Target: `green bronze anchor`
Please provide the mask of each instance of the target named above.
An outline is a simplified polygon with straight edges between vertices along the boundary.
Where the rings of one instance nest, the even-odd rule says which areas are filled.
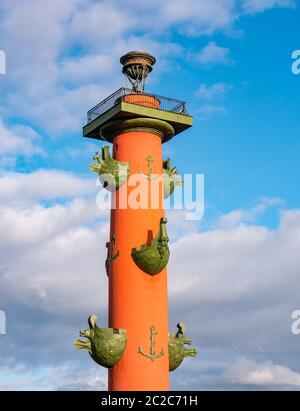
[[[150,154],[146,159],[146,160],[148,164],[148,179],[151,180],[152,172],[153,158]]]
[[[155,359],[162,357],[164,354],[164,352],[162,348],[160,352],[161,353],[156,353],[155,350],[155,335],[158,334],[156,329],[155,326],[151,326],[150,329],[150,334],[151,332],[150,338],[151,342],[150,349],[150,353],[148,354],[145,353],[143,348],[141,347],[139,347],[139,349],[138,353],[150,359],[151,359],[152,363]]]
[[[141,172],[140,174],[144,177],[150,181],[155,180],[157,180],[161,177],[158,175],[152,175],[153,163],[154,159],[153,159],[152,155],[148,155],[146,159],[147,163],[147,166],[148,170],[147,175]]]
[[[115,234],[113,234],[110,241],[106,243],[107,253],[107,255],[105,263],[105,267],[107,275],[108,276],[109,276],[110,266],[111,262],[115,260],[120,255],[120,251],[115,252],[115,246],[116,238]]]

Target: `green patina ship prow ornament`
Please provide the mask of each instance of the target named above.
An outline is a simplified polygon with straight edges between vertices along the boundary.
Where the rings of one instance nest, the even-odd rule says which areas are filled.
[[[170,254],[168,243],[169,239],[167,233],[166,227],[167,219],[165,216],[160,219],[160,227],[159,231],[155,237],[151,242],[150,245],[144,244],[139,249],[133,248],[131,254],[134,261],[139,268],[146,273],[151,275],[155,275],[161,272],[166,266],[168,262]]]
[[[178,175],[178,171],[176,167],[171,168],[170,161],[170,159],[168,159],[163,161],[163,175],[162,173],[163,181],[164,196],[165,200],[167,198],[172,194],[174,190],[176,185],[182,185],[183,181],[181,177],[179,176]]]
[[[185,324],[183,322],[179,322],[177,325],[178,330],[176,334],[169,332],[169,342],[168,346],[169,350],[169,371],[172,371],[178,368],[183,361],[186,356],[194,357],[198,354],[195,348],[185,348],[184,345],[186,344],[190,345],[192,342],[192,340],[184,335],[186,328]]]
[[[130,164],[126,162],[121,162],[116,160],[111,157],[109,150],[109,146],[102,147],[102,156],[97,152],[92,158],[99,163],[91,163],[90,168],[91,171],[96,172],[99,176],[100,181],[104,188],[111,192],[118,190],[128,179],[130,172]]]
[[[83,349],[87,350],[94,361],[105,368],[113,368],[120,360],[124,353],[127,341],[127,333],[125,329],[103,328],[98,327],[96,323],[97,316],[93,313],[88,320],[90,330],[80,330],[80,336],[88,339],[84,341],[77,339],[74,344],[77,349]]]

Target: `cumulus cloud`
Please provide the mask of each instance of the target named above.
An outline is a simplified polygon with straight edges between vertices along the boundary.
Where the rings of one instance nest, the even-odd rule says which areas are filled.
[[[293,0],[245,0],[243,3],[243,7],[246,12],[250,14],[254,14],[260,12],[276,7],[281,7],[292,8],[296,6],[296,2]]]
[[[190,0],[183,2],[179,0],[168,1],[162,6],[163,18],[169,24],[173,23],[178,25],[185,34],[192,35],[211,34],[216,31],[223,30],[234,23],[237,16],[235,8],[235,1],[231,0],[227,0],[223,1],[215,0],[208,2],[204,0]]]
[[[34,155],[43,155],[44,153],[40,146],[40,141],[39,136],[31,127],[23,125],[15,125],[10,128],[6,126],[0,117],[0,154],[1,158],[0,162],[0,166],[4,167],[14,165],[16,158],[20,156],[30,157]]]
[[[240,217],[225,225],[226,216],[220,216],[214,226],[199,232],[196,226],[180,218],[180,211],[169,214],[173,221],[169,275],[170,307],[170,330],[181,319],[189,325],[187,335],[191,336],[200,353],[197,360],[188,359],[172,377],[172,389],[231,389],[247,385],[262,386],[264,382],[271,389],[288,384],[297,388],[300,366],[295,360],[299,351],[297,338],[290,331],[290,313],[298,308],[298,291],[294,287],[299,271],[298,249],[300,228],[300,210],[281,210],[279,227],[272,230],[258,224],[257,219],[262,213],[254,210],[259,204],[253,207],[251,219],[247,217],[251,210],[236,212]],[[50,206],[43,205],[43,197],[48,198],[46,191],[33,191],[22,208],[12,201],[8,209],[1,199],[0,227],[1,233],[0,251],[2,256],[0,278],[1,307],[7,314],[7,335],[0,338],[2,363],[11,377],[1,377],[2,387],[11,389],[105,389],[106,374],[92,363],[88,356],[74,350],[72,344],[78,329],[86,327],[87,316],[93,312],[99,313],[99,323],[106,325],[107,291],[107,279],[104,268],[105,251],[103,246],[108,236],[108,215],[100,213],[91,199],[86,197],[90,192],[85,180],[50,171],[48,178],[57,181],[57,192],[53,182],[51,198],[55,200]],[[64,187],[60,180],[64,181],[65,187],[74,184],[74,199],[70,188],[66,204],[58,202]],[[265,212],[272,206],[282,206],[282,200],[264,198]],[[43,180],[41,173],[32,175],[32,181]],[[240,357],[253,359],[256,363],[241,362]],[[82,384],[82,370],[88,373]],[[18,182],[18,176],[11,175]],[[31,182],[28,175],[27,186]]]
[[[283,291],[282,286],[286,279],[287,273],[291,276],[285,290],[287,296],[290,290],[294,295],[292,284],[299,267],[296,257],[296,251],[294,245],[298,240],[299,234],[299,211],[281,211],[281,222],[277,230],[272,230],[262,226],[247,222],[240,215],[234,224],[224,224],[224,216],[220,217],[221,226],[207,231],[195,233],[181,238],[172,245],[174,257],[171,262],[171,270],[175,272],[170,288],[174,295],[179,296],[188,293],[190,302],[194,294],[196,300],[209,302],[234,301],[249,297],[264,287],[265,292],[264,298],[271,295],[274,303]],[[198,259],[202,264],[201,273],[197,272],[199,268],[192,263]],[[189,271],[188,278],[183,279],[180,273]],[[286,267],[286,274],[282,275],[282,267]],[[211,259],[212,252],[216,258]],[[289,249],[289,256],[285,255]],[[272,285],[271,289],[267,289]]]
[[[75,352],[72,343],[80,328],[84,328],[88,316],[94,311],[100,313],[99,322],[106,323],[106,314],[107,300],[105,291],[107,282],[104,266],[105,256],[105,247],[98,246],[105,243],[109,234],[108,213],[97,209],[95,199],[98,188],[93,186],[94,196],[88,197],[93,189],[87,180],[57,171],[52,170],[48,172],[42,171],[27,175],[9,174],[10,181],[16,183],[9,203],[5,202],[7,188],[14,185],[6,182],[2,184],[2,198],[0,202],[1,259],[0,270],[0,304],[7,317],[7,333],[0,341],[1,351],[5,352],[1,361],[1,387],[8,389],[76,389],[80,380],[79,373],[84,364],[76,365],[83,358]],[[35,187],[27,193],[26,201],[15,201],[21,194],[18,189],[24,182]],[[93,378],[86,380],[86,389],[93,389]],[[10,372],[10,378],[6,377],[2,372],[3,366]],[[61,382],[57,383],[54,376],[56,372],[61,376]],[[96,380],[101,388],[101,373],[98,372]],[[70,379],[71,373],[69,369],[75,367],[77,373]],[[65,362],[57,367],[58,358],[64,358]],[[44,186],[46,180],[49,184],[50,194]],[[73,359],[75,364],[68,365]],[[50,198],[53,204],[48,204]],[[12,200],[14,194],[16,199]]]
[[[232,85],[221,82],[219,83],[215,83],[210,86],[205,84],[201,84],[199,88],[196,92],[196,96],[200,98],[203,103],[198,110],[200,114],[203,119],[210,117],[214,115],[222,115],[226,113],[226,109],[222,103],[227,94],[233,87]]]
[[[18,364],[9,364],[1,368],[0,387],[0,391],[14,391],[16,390],[23,391],[57,390],[65,390],[69,391],[86,390],[103,390],[107,389],[106,374],[106,370],[99,370],[98,366],[92,364],[88,367],[83,367],[81,363],[72,362],[72,363],[65,362],[65,363],[50,366],[46,368],[40,367],[38,369],[22,363]],[[18,375],[17,379],[14,377]]]
[[[69,84],[73,85],[80,84],[95,82],[100,79],[102,75],[107,75],[114,71],[115,67],[115,61],[111,55],[91,54],[75,59],[70,57],[64,60],[60,63],[61,73],[61,81],[65,84]]]
[[[232,88],[232,85],[224,83],[225,82],[221,82],[219,83],[215,83],[210,86],[205,84],[201,84],[196,94],[203,99],[206,100],[210,101],[218,99],[223,99],[226,95]]]
[[[226,66],[232,64],[233,62],[230,57],[230,49],[225,47],[218,46],[215,41],[210,41],[207,46],[200,50],[195,57],[195,61],[199,63],[200,65],[209,67],[215,65],[224,65]]]
[[[13,0],[1,5],[0,11],[1,27],[0,49],[5,50],[7,57],[7,75],[2,79],[3,91],[3,104],[0,108],[0,114],[9,118],[16,113],[26,119],[32,121],[34,125],[45,128],[47,134],[62,133],[68,130],[78,130],[82,117],[87,110],[116,89],[116,83],[124,84],[119,68],[115,63],[121,54],[131,49],[144,49],[155,54],[160,60],[161,71],[176,67],[172,62],[173,57],[185,59],[189,56],[202,67],[210,67],[214,65],[230,65],[233,61],[230,55],[230,50],[211,41],[199,52],[183,48],[173,40],[172,33],[179,32],[185,36],[210,35],[233,28],[241,13],[239,2],[232,0],[212,0],[208,2],[203,0],[169,1],[136,2],[132,0],[123,0],[121,11],[118,1],[68,0],[55,0],[41,2],[34,0],[25,0],[21,3]],[[263,6],[258,7],[259,2],[251,0],[245,3],[244,9],[248,12],[261,11],[266,8],[289,5],[289,1],[264,1]]]
[[[49,170],[41,169],[36,170],[31,173],[3,172],[0,176],[0,203],[8,205],[13,204],[19,207],[29,203],[31,206],[34,201],[38,202],[47,200],[64,199],[76,197],[81,197],[95,192],[96,179],[79,177],[72,173],[60,170]]]
[[[226,113],[226,109],[225,107],[221,105],[211,104],[203,104],[199,109],[199,113],[201,117],[201,119],[206,119],[211,117],[215,115],[223,115]]]
[[[81,127],[86,111],[115,90],[117,84],[124,85],[124,80],[117,62],[120,55],[129,49],[144,48],[162,58],[162,69],[164,65],[164,55],[181,47],[166,41],[162,46],[160,41],[148,35],[136,35],[133,28],[139,17],[136,13],[126,15],[126,6],[120,11],[119,5],[108,2],[96,2],[88,0],[80,0],[72,2],[65,0],[43,4],[34,0],[26,0],[20,5],[14,1],[3,7],[5,19],[3,20],[1,42],[0,46],[5,50],[9,60],[8,75],[3,79],[4,99],[5,104],[0,107],[2,114],[8,117],[16,112],[37,126],[42,126],[50,137],[54,132],[60,134],[68,130],[77,130]],[[127,35],[129,28],[133,30]]]
[[[218,223],[220,227],[225,228],[237,226],[238,224],[249,223],[254,223],[260,215],[261,216],[268,208],[276,206],[281,206],[284,204],[284,200],[279,198],[273,197],[262,197],[259,203],[252,207],[247,209],[243,209],[235,210],[219,217]]]
[[[300,387],[300,373],[292,371],[290,368],[276,364],[270,361],[258,362],[244,358],[241,358],[234,363],[226,372],[224,376],[227,380],[234,384],[261,386],[293,386]]]
[[[171,245],[171,260],[169,266],[170,310],[170,318],[173,323],[178,319],[187,320],[189,334],[200,351],[199,360],[186,362],[180,376],[174,376],[174,384],[183,389],[187,389],[182,381],[202,389],[237,389],[239,384],[222,380],[221,375],[240,357],[252,358],[258,362],[271,361],[275,364],[289,368],[296,373],[300,371],[299,354],[299,340],[291,332],[291,313],[299,307],[299,290],[296,286],[300,269],[299,260],[297,256],[300,231],[300,210],[281,210],[280,215],[280,225],[275,229],[269,229],[257,223],[260,213],[251,216],[251,222],[243,219],[243,212],[237,211],[239,218],[230,224],[215,227],[204,231],[183,236]],[[275,389],[279,385],[271,381],[267,389]],[[219,218],[224,223],[225,215]]]

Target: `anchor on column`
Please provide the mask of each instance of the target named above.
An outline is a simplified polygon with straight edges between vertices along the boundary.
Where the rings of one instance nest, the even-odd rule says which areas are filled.
[[[107,253],[107,255],[105,263],[105,267],[107,275],[108,277],[109,275],[111,262],[115,260],[120,255],[120,251],[115,252],[115,246],[116,238],[115,234],[113,234],[110,241],[106,243]]]
[[[150,338],[151,342],[150,349],[150,353],[148,354],[145,353],[143,348],[141,347],[139,347],[139,349],[138,353],[150,359],[151,359],[152,363],[155,359],[162,357],[164,354],[163,347],[160,352],[161,353],[156,353],[155,350],[155,336],[157,333],[155,326],[151,326],[150,329],[150,334],[151,332]]]
[[[154,175],[153,177],[152,173],[153,167],[153,163],[154,159],[153,159],[152,155],[148,155],[146,159],[145,159],[147,163],[147,170],[148,168],[147,174],[145,174],[141,172],[140,174],[144,177],[150,181],[154,180],[158,180],[159,179],[159,175]]]

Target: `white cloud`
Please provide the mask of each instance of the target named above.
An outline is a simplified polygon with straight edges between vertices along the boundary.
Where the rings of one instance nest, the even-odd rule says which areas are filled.
[[[1,367],[0,388],[10,390],[54,390],[58,389],[77,390],[106,389],[106,372],[90,361],[89,357],[74,349],[73,342],[81,328],[86,326],[87,317],[93,312],[99,313],[99,323],[106,324],[105,313],[107,305],[106,287],[107,281],[104,265],[106,255],[105,244],[109,234],[108,213],[97,210],[94,196],[85,198],[92,193],[97,194],[98,188],[91,181],[63,172],[52,170],[42,170],[28,175],[9,173],[0,180],[1,191],[0,202],[0,251],[1,255],[0,276],[1,308],[5,309],[7,316],[7,332],[6,339],[0,339],[1,355]],[[43,205],[46,200],[57,200],[51,205]],[[26,200],[22,201],[22,194],[19,189],[24,191]],[[64,203],[57,202],[63,197]],[[22,332],[24,326],[27,332]]]
[[[221,103],[227,94],[233,87],[232,85],[222,82],[219,83],[215,83],[210,86],[205,84],[201,84],[199,88],[196,92],[195,95],[201,99],[199,100],[203,102],[198,109],[197,109],[200,115],[200,118],[204,120],[213,116],[218,115],[224,115],[226,112],[226,107]]]
[[[243,213],[236,212],[238,218],[230,218],[231,224],[224,224],[225,217],[220,218],[221,227],[183,237],[174,243],[171,250],[173,257],[170,262],[170,269],[172,273],[172,281],[170,285],[171,295],[181,296],[189,294],[189,300],[201,301],[207,303],[233,301],[240,301],[253,295],[259,294],[261,289],[266,289],[264,297],[269,296],[268,288],[271,283],[274,303],[280,295],[287,299],[290,291],[294,295],[293,284],[300,266],[298,262],[295,246],[300,237],[300,211],[281,211],[281,222],[277,230],[272,230],[262,226],[252,224],[243,219]],[[196,261],[202,262],[200,271]],[[182,272],[188,272],[188,277],[183,277]],[[265,299],[264,304],[268,304],[269,300]],[[236,215],[230,212],[229,216]]]
[[[246,12],[250,14],[254,14],[260,12],[276,7],[283,7],[292,8],[296,6],[296,2],[293,0],[245,0],[243,3],[243,7]]]
[[[79,390],[107,390],[107,385],[106,370],[102,369],[98,366],[91,364],[84,367],[82,363],[70,362],[64,362],[60,364],[42,367],[31,367],[23,363],[17,365],[11,364],[1,367],[0,384],[0,391],[12,391],[19,390],[23,391],[58,390],[78,391]]]
[[[211,34],[216,31],[223,30],[234,23],[237,16],[235,9],[235,0],[212,0],[208,2],[204,0],[190,0],[183,2],[179,0],[164,2],[162,9],[162,18],[168,25],[175,24],[186,34],[191,35]]]
[[[40,205],[36,205],[31,207],[17,210],[12,208],[1,208],[2,215],[0,225],[0,231],[7,234],[1,240],[3,247],[16,246],[20,244],[37,244],[56,234],[61,234],[83,223],[89,219],[96,216],[96,211],[88,209],[88,204],[81,200],[75,200],[66,205],[61,205],[57,204],[51,207],[44,207]],[[84,232],[79,231],[78,234],[84,234]]]
[[[299,353],[299,340],[291,332],[291,313],[299,307],[299,289],[296,285],[300,269],[298,254],[298,246],[300,239],[300,210],[280,211],[280,225],[275,229],[269,229],[257,223],[254,219],[254,214],[258,215],[255,205],[249,222],[250,210],[244,213],[240,210],[229,214],[239,216],[231,225],[212,228],[208,230],[183,236],[171,245],[171,257],[169,265],[170,320],[173,324],[178,318],[187,322],[189,335],[200,352],[199,359],[185,363],[182,374],[173,380],[179,388],[186,389],[182,381],[196,389],[245,389],[250,382],[263,384],[264,378],[267,389],[284,388],[285,384],[293,385],[297,390],[300,372]],[[244,379],[223,379],[222,374],[225,370],[231,371],[231,366],[240,356],[253,358],[257,363],[268,361],[284,366],[277,366],[268,371],[264,365],[261,373],[243,373]],[[282,204],[282,200],[273,199],[268,202]]]
[[[194,56],[194,60],[203,66],[224,65],[226,66],[232,64],[233,62],[230,57],[230,52],[229,48],[218,46],[215,41],[210,41],[207,46],[200,50],[196,56]]]
[[[42,126],[50,136],[55,132],[61,134],[67,130],[79,130],[87,110],[106,97],[118,87],[125,83],[118,62],[121,54],[131,49],[144,48],[162,58],[160,72],[164,69],[165,65],[163,56],[180,49],[177,45],[167,41],[162,44],[160,40],[150,36],[136,35],[133,30],[125,36],[126,30],[132,27],[140,17],[135,13],[126,16],[126,7],[120,10],[119,6],[103,1],[99,3],[87,0],[80,0],[72,2],[65,0],[59,1],[55,0],[45,4],[37,3],[33,0],[25,0],[20,7],[16,1],[5,7],[5,17],[1,38],[8,56],[9,64],[8,74],[3,81],[4,95],[4,103],[0,108],[3,115],[8,116],[16,112],[38,126]],[[77,53],[74,49],[83,49]]]
[[[8,64],[7,74],[3,79],[3,104],[0,108],[0,114],[9,118],[17,112],[35,125],[44,127],[48,134],[61,133],[67,130],[77,130],[81,126],[80,121],[88,109],[113,91],[119,85],[124,84],[117,61],[121,54],[131,49],[145,49],[157,55],[160,59],[157,73],[174,66],[171,61],[175,58],[186,58],[193,53],[189,49],[185,50],[172,40],[172,32],[176,31],[187,36],[211,35],[219,31],[234,30],[234,25],[240,14],[239,2],[232,0],[212,0],[208,2],[203,0],[138,2],[123,0],[121,10],[118,1],[66,0],[55,0],[40,2],[33,0],[25,0],[21,3],[14,0],[1,5],[2,16],[1,37],[1,49],[6,51]],[[210,41],[206,47],[192,57],[200,66],[209,67],[216,64],[229,65],[233,62],[228,48],[217,45],[214,41]],[[281,1],[264,2],[264,7],[276,7],[288,2]],[[258,2],[249,2],[245,4],[246,10],[256,10]]]
[[[0,117],[0,155],[5,156],[9,158],[13,158],[17,157],[21,155],[27,156],[31,156],[35,154],[43,154],[43,152],[39,146],[39,135],[30,127],[23,125],[16,125],[11,128],[6,127]]]
[[[170,313],[170,329],[181,319],[187,322],[189,335],[201,353],[198,360],[187,360],[176,374],[173,387],[182,387],[180,378],[195,390],[205,386],[210,389],[218,387],[229,389],[238,385],[267,383],[269,388],[285,384],[296,384],[300,364],[294,363],[292,373],[290,365],[266,367],[265,360],[278,364],[282,361],[273,352],[288,352],[294,362],[299,345],[290,331],[290,313],[298,307],[298,292],[294,285],[299,273],[298,245],[300,238],[300,210],[282,211],[280,226],[274,230],[255,224],[254,215],[249,220],[248,214],[259,215],[254,208],[236,213],[240,216],[230,225],[219,224],[203,232],[197,232],[194,224],[180,220],[177,212],[169,216],[172,222],[171,255],[169,267]],[[2,256],[0,275],[1,290],[6,290],[0,300],[7,313],[9,343],[1,348],[2,355],[12,359],[10,380],[0,382],[8,389],[42,389],[103,389],[105,378],[100,368],[95,369],[95,378],[82,385],[76,376],[80,369],[93,369],[94,365],[87,355],[73,351],[72,344],[78,329],[84,327],[87,316],[94,311],[99,314],[100,322],[105,324],[107,279],[104,268],[105,248],[109,230],[107,214],[100,217],[93,200],[84,198],[91,192],[86,187],[86,180],[51,171],[48,176],[52,199],[59,198],[67,187],[73,185],[67,193],[71,201],[63,204],[56,203],[47,207],[38,203],[49,196],[43,188],[43,173],[26,177],[26,186],[35,185],[37,190],[30,193],[23,209],[11,200],[8,208],[5,203],[5,184],[0,209],[0,229],[1,233],[0,252]],[[258,359],[264,353],[266,358],[254,367],[246,365],[238,375],[239,364],[232,368],[230,363],[235,363],[240,356]],[[263,205],[281,205],[282,200],[264,198]],[[33,373],[33,368],[42,375],[48,373],[43,385]],[[72,361],[72,379],[69,365],[63,361],[66,356]],[[24,370],[15,369],[14,362],[23,362]],[[59,359],[61,367],[58,371],[54,365]],[[26,327],[27,333],[19,333],[20,327]],[[60,375],[60,379],[51,378],[56,372]],[[11,175],[19,185],[18,176]],[[205,369],[210,376],[205,378]],[[215,377],[210,370],[215,370]]]
[[[137,13],[130,13],[126,7],[126,1],[123,2],[123,7],[120,7],[120,3],[113,4],[113,2],[106,1],[96,2],[91,1],[89,2],[85,2],[84,6],[79,8],[74,7],[72,19],[69,28],[69,41],[73,42],[93,50],[98,50],[100,49],[108,51],[113,43],[123,37],[129,30],[133,31],[139,23],[139,17]]]
[[[66,0],[46,2],[42,3],[34,0],[27,0],[21,3],[13,2],[6,8],[5,19],[2,28],[2,38],[9,62],[8,73],[3,82],[5,104],[0,108],[5,115],[16,112],[24,117],[45,128],[48,133],[80,128],[82,117],[90,106],[95,104],[110,90],[102,79],[95,84],[97,68],[100,76],[108,70],[107,66],[109,57],[100,53],[79,57],[79,62],[81,69],[81,75],[71,63],[70,50],[77,45],[69,37],[71,23],[77,14],[81,14],[82,7],[89,7],[92,3],[87,0],[70,1]],[[98,25],[98,34],[101,29]]]
[[[196,94],[205,100],[212,101],[218,99],[223,99],[226,95],[232,88],[232,86],[223,82],[218,82],[220,83],[215,83],[210,86],[205,84],[201,84]]]
[[[113,57],[110,55],[93,54],[77,58],[78,59],[70,58],[63,60],[60,64],[61,70],[60,79],[63,83],[76,85],[77,84],[82,84],[95,82],[101,80],[101,76],[110,74],[115,71],[117,60],[113,60]]]
[[[92,312],[99,303],[101,294],[99,287],[105,288],[106,276],[104,267],[105,249],[108,233],[108,210],[98,211],[95,200],[98,189],[93,180],[82,179],[71,174],[53,170],[46,171],[42,170],[29,174],[8,173],[0,179],[0,227],[1,237],[0,246],[2,258],[0,269],[1,288],[6,290],[7,299],[13,296],[14,305],[22,304],[51,312],[74,311],[85,309]],[[51,205],[43,205],[46,200],[57,200]],[[82,298],[82,294],[90,297],[82,301],[79,308],[78,303]],[[105,308],[106,297],[102,294],[103,302],[101,306]],[[99,248],[98,243],[103,243],[103,249]],[[95,194],[86,199],[86,195]],[[64,198],[64,203],[58,202]]]
[[[241,358],[234,363],[226,372],[224,376],[230,383],[243,385],[266,386],[266,387],[273,386],[295,386],[300,387],[300,373],[292,371],[289,367],[276,364],[270,361],[258,362],[244,358]]]
[[[31,204],[37,202],[48,200],[65,199],[76,197],[81,197],[95,192],[96,179],[80,178],[72,173],[58,170],[46,170],[42,169],[29,173],[23,173],[7,172],[0,174],[0,203],[8,205],[14,204],[17,207],[21,207],[25,204]]]
[[[264,213],[267,209],[273,206],[280,206],[284,204],[284,200],[279,198],[269,197],[262,197],[259,203],[252,207],[253,208],[236,210],[220,216],[218,223],[221,228],[231,228],[240,224],[245,223],[255,223],[258,217]]]
[[[199,112],[202,119],[213,116],[214,115],[223,115],[227,112],[226,111],[225,107],[221,105],[211,104],[204,104],[199,108]]]

